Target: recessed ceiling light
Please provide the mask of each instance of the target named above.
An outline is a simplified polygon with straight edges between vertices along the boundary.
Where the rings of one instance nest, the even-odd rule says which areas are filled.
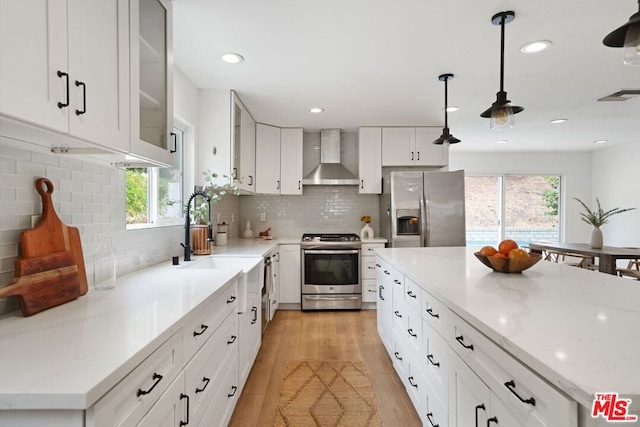
[[[597,144],[601,144],[606,143],[609,141],[607,140],[595,140],[594,143]]]
[[[461,109],[459,108],[461,107],[453,106],[448,106],[446,109],[447,112],[455,112]]]
[[[496,143],[499,144],[503,144],[508,142],[508,140],[497,140]]]
[[[550,120],[550,123],[554,124],[558,124],[563,123],[567,121],[568,120],[563,118],[561,119],[556,119]]]
[[[552,42],[547,40],[540,40],[538,41],[530,42],[521,47],[520,51],[527,54],[531,53],[535,53],[540,52],[547,49],[552,46]]]
[[[324,109],[319,107],[314,107],[309,109],[309,112],[314,113],[320,113],[324,111]]]
[[[228,52],[221,55],[221,59],[225,62],[232,64],[236,64],[241,62],[244,61],[244,57],[239,54],[231,52]]]

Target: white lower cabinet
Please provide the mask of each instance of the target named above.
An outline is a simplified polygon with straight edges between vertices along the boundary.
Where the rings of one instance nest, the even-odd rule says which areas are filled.
[[[280,263],[279,267],[280,275],[280,303],[301,304],[301,250],[299,244],[279,244]]]
[[[158,400],[154,406],[143,418],[137,425],[137,427],[170,427],[181,426],[191,424],[192,420],[189,413],[190,406],[189,401],[189,396],[184,393],[184,373],[180,373],[178,376]]]
[[[376,269],[376,258],[373,252],[376,248],[385,248],[385,243],[362,243],[361,252],[361,273],[362,295],[362,302],[377,302]]]
[[[377,308],[377,329],[380,337],[388,352],[392,354],[395,346],[391,340],[392,308],[392,298],[393,282],[391,276],[391,268],[388,263],[377,257],[376,268],[376,278],[378,291]]]

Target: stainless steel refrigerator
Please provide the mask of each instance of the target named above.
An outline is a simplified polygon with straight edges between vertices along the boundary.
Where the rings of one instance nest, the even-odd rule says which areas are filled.
[[[380,205],[381,236],[387,238],[389,247],[454,246],[466,246],[465,227],[465,200],[464,171],[443,172],[439,171],[393,171],[384,177],[383,192]]]

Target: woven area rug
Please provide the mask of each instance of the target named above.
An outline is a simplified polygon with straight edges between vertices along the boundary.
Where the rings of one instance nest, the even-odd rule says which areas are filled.
[[[352,427],[361,426],[382,426],[373,390],[363,362],[302,360],[289,362],[282,390],[276,418],[274,426],[298,427],[317,426],[321,427],[346,426]]]

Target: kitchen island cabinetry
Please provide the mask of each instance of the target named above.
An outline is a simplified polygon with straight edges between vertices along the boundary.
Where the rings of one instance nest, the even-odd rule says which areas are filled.
[[[129,65],[129,2],[125,0],[44,0],[40,1],[2,0],[0,4],[0,95],[0,114],[75,137],[115,151],[128,152],[130,147]]]
[[[378,290],[376,276],[377,278],[376,258],[373,252],[376,248],[384,248],[386,243],[366,243],[363,240],[361,248],[361,263],[360,261],[361,271],[362,297],[362,302],[371,302],[375,303],[377,299]]]
[[[440,129],[436,128],[421,127],[417,128],[409,127],[386,127],[382,129],[382,166],[419,166],[442,167],[448,165],[448,146],[442,145],[436,145],[431,142],[440,136]]]
[[[358,135],[359,165],[359,178],[360,182],[359,189],[359,194],[380,194],[382,190],[382,131],[380,127],[360,127]]]

